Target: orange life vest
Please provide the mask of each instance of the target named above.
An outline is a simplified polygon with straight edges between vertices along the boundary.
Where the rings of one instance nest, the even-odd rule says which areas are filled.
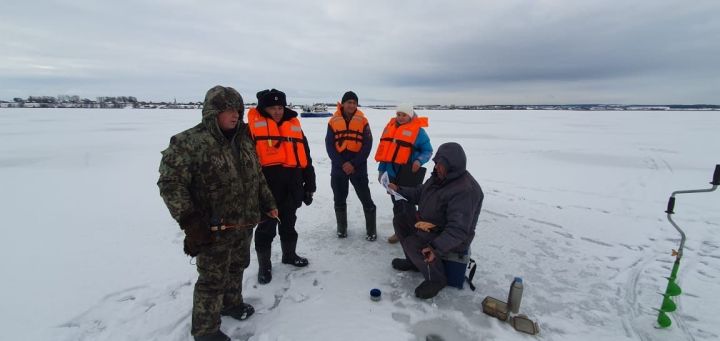
[[[398,164],[406,164],[409,160],[412,154],[413,149],[413,145],[419,133],[421,127],[428,127],[428,117],[415,117],[408,123],[401,125],[397,124],[396,118],[392,118],[386,126],[381,137],[379,145],[375,155],[375,160],[381,162],[390,162]]]
[[[265,166],[280,165],[291,168],[305,168],[308,163],[303,135],[300,122],[296,117],[282,122],[280,126],[272,119],[262,116],[256,108],[251,108],[248,113],[248,124],[252,135],[255,141],[256,151],[261,165]]]
[[[338,102],[337,109],[334,114],[330,119],[328,123],[334,134],[334,145],[337,152],[342,152],[346,150],[353,152],[358,152],[361,150],[363,142],[363,132],[368,121],[363,112],[359,110],[356,111],[352,118],[348,121],[346,121],[342,113],[342,107]]]

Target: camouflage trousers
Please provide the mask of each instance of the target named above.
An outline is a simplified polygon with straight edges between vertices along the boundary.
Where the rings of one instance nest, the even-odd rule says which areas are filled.
[[[253,230],[249,228],[222,231],[213,233],[213,244],[201,252],[196,259],[199,276],[194,288],[191,335],[203,335],[212,333],[218,330],[221,322],[221,310],[243,304],[242,291],[243,272],[250,264],[250,247],[252,240]]]

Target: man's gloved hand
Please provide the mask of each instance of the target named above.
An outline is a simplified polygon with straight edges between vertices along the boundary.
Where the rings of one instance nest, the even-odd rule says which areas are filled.
[[[205,247],[211,243],[211,233],[208,225],[204,220],[201,214],[196,212],[193,212],[180,219],[180,226],[185,233],[184,246],[184,252],[191,257],[197,256],[202,250]]]
[[[313,202],[313,192],[306,191],[304,194],[303,202],[308,206]]]

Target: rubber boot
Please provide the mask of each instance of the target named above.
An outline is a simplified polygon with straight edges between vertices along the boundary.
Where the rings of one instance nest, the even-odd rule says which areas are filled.
[[[369,208],[371,209],[364,210],[364,214],[366,223],[366,240],[370,241],[374,241],[377,239],[376,224],[376,207]]]
[[[298,267],[306,267],[309,263],[307,259],[299,256],[295,253],[296,249],[297,240],[283,241],[281,239],[282,254],[283,252],[282,259],[282,263],[292,265]]]
[[[221,310],[221,316],[229,316],[237,320],[241,321],[245,320],[254,314],[255,310],[252,305],[245,303],[239,304],[241,305]]]
[[[415,289],[415,293],[416,297],[423,299],[427,299],[435,297],[445,286],[445,285],[439,282],[435,281],[425,280]]]
[[[347,238],[347,225],[348,227],[347,218],[347,208],[345,207],[340,208],[335,206],[335,211],[337,223],[337,234],[338,238]]]
[[[394,258],[391,263],[393,268],[400,271],[413,271],[418,272],[419,270],[411,261],[405,258]]]
[[[262,284],[266,284],[272,281],[272,277],[271,254],[271,249],[261,251],[257,251],[258,265],[258,283]]]

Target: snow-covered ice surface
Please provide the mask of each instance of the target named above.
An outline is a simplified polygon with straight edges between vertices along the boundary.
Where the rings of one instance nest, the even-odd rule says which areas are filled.
[[[513,276],[523,276],[526,286],[521,311],[540,322],[539,340],[718,340],[720,329],[720,192],[679,196],[674,217],[689,235],[678,281],[683,290],[670,330],[654,329],[654,322],[664,288],[679,238],[663,212],[670,192],[680,189],[708,188],[715,164],[720,162],[720,114],[713,112],[423,111],[430,119],[429,135],[435,148],[444,142],[455,141],[466,147],[470,170],[484,189],[485,199],[472,248],[479,265],[475,280],[477,291],[446,288],[433,300],[418,300],[412,292],[422,279],[418,273],[398,273],[390,267],[390,259],[403,255],[400,247],[383,241],[392,233],[390,200],[376,180],[375,163],[371,161],[371,186],[378,209],[378,242],[365,242],[361,206],[351,190],[349,238],[336,239],[328,159],[323,145],[327,119],[302,119],[318,175],[318,191],[313,205],[298,210],[299,253],[310,258],[310,267],[299,269],[280,264],[279,242],[274,242],[272,283],[257,286],[255,254],[243,282],[245,300],[256,307],[257,314],[243,323],[223,317],[222,329],[237,340],[425,340],[429,333],[447,340],[528,340],[534,338],[514,331],[509,325],[482,313],[480,303],[488,295],[505,300]],[[191,301],[196,269],[182,252],[182,233],[167,212],[155,186],[160,155],[172,135],[200,121],[200,110],[121,110],[1,109],[0,116],[0,207],[2,222],[0,301],[1,340],[189,340]],[[377,140],[392,111],[366,109]],[[378,303],[368,299],[371,288],[380,288],[384,294]]]

